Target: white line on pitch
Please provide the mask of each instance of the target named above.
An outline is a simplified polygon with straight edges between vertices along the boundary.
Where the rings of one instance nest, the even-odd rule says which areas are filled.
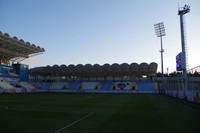
[[[88,117],[94,114],[93,113],[92,111],[91,113],[90,113],[83,117],[75,121],[68,125],[67,125],[64,127],[54,132],[54,133],[58,133],[67,128],[75,124]]]
[[[3,109],[9,109],[7,108],[9,107],[5,106],[0,105],[0,108]]]

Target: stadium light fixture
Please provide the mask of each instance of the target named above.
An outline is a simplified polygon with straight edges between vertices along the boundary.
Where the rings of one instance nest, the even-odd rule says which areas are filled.
[[[160,37],[161,47],[160,54],[161,52],[161,65],[162,79],[161,78],[162,82],[162,90],[163,88],[163,84],[164,76],[163,61],[163,53],[164,51],[162,41],[162,37],[166,35],[165,32],[164,23],[163,22],[159,22],[161,23],[154,24],[155,32],[158,38],[159,37]]]
[[[179,8],[178,13],[178,15],[183,15],[190,12],[190,6],[189,5],[185,5],[184,7]]]

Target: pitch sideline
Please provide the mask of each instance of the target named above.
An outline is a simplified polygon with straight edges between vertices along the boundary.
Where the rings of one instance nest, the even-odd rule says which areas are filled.
[[[58,133],[71,126],[81,121],[82,120],[83,120],[88,117],[92,116],[94,113],[92,112],[83,117],[75,121],[68,125],[67,125],[64,127],[54,132],[54,133]]]

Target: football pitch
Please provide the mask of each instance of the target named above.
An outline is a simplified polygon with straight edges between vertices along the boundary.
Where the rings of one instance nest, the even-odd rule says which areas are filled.
[[[58,133],[129,133],[195,133],[200,132],[200,110],[178,101],[169,97],[156,94],[57,94],[4,94],[0,95],[0,132],[3,133],[11,132],[18,133]]]

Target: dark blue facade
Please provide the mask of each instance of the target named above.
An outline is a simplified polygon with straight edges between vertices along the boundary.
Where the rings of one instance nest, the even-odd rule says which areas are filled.
[[[16,74],[18,74],[20,78],[21,81],[28,81],[29,77],[28,70],[29,70],[29,66],[24,64],[14,64],[12,65],[14,69],[16,72]]]

